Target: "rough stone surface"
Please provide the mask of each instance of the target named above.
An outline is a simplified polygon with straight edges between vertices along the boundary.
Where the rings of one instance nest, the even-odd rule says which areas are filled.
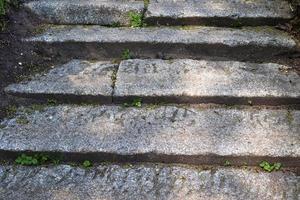
[[[143,1],[115,0],[50,0],[40,0],[36,1],[33,1],[25,4],[25,7],[29,8],[31,12],[46,20],[51,23],[58,24],[86,24],[109,25],[117,24],[129,26],[130,24],[130,18],[129,14],[130,12],[142,14],[144,7]]]
[[[208,109],[189,107],[182,108],[173,106],[163,106],[143,108],[127,108],[112,106],[93,107],[89,106],[59,106],[48,108],[44,111],[31,114],[21,113],[15,118],[1,122],[4,128],[0,129],[0,149],[7,151],[25,151],[91,153],[107,153],[121,155],[137,155],[152,154],[162,160],[168,161],[168,156],[180,156],[178,161],[186,156],[210,158],[211,155],[232,157],[259,158],[265,157],[278,158],[288,157],[299,158],[300,154],[300,111],[294,110],[244,109],[236,109],[214,108]],[[26,118],[29,123],[19,123],[21,116]]]
[[[34,37],[25,39],[26,42],[36,44],[40,52],[46,55],[59,55],[56,57],[69,58],[101,59],[116,58],[120,58],[124,49],[129,49],[132,55],[142,57],[185,58],[201,58],[211,56],[225,58],[234,58],[239,60],[252,59],[262,59],[266,60],[275,56],[294,51],[297,49],[296,41],[286,33],[268,27],[250,28],[237,29],[229,28],[207,27],[190,27],[186,28],[172,27],[154,27],[134,29],[132,28],[109,28],[98,26],[55,26],[48,29],[43,33]]]
[[[245,99],[245,104],[247,100],[252,99],[252,103],[256,103],[255,101],[263,103],[289,103],[289,98],[292,103],[300,103],[300,76],[295,72],[289,71],[287,66],[275,64],[262,64],[246,63],[230,61],[222,61],[170,60],[140,60],[129,60],[121,62],[118,72],[116,85],[114,94],[115,98],[142,97],[144,100],[149,99],[153,100],[162,99],[165,101],[175,103],[181,102],[190,103],[196,103],[208,101],[226,103],[231,103],[237,101],[241,98]]]
[[[258,199],[265,200],[273,199],[295,200],[299,199],[299,187],[300,177],[291,172],[280,172],[266,173],[260,172],[250,169],[241,169],[223,168],[208,170],[179,166],[158,165],[132,166],[128,167],[116,165],[102,166],[95,167],[87,170],[67,165],[31,168],[27,167],[3,166],[0,167],[0,199],[39,200],[81,200],[85,199],[94,200],[115,199],[126,200],[156,199],[163,200],[180,200],[184,199],[195,200],[203,200],[207,199],[220,200],[242,200],[240,199],[254,200]]]
[[[248,25],[252,26],[263,25],[276,25],[274,24],[285,22],[289,20],[293,17],[291,8],[289,5],[288,1],[278,0],[212,0],[151,0],[146,13],[146,22],[152,24],[156,24],[197,25],[220,25],[233,26]]]
[[[60,98],[66,100],[69,98],[69,100],[77,98],[77,100],[81,98],[86,101],[91,100],[96,100],[99,102],[111,103],[113,90],[112,85],[112,78],[113,72],[117,69],[117,65],[106,62],[93,62],[74,60],[66,64],[52,69],[47,74],[35,76],[32,80],[23,82],[19,84],[13,84],[8,86],[5,90],[7,93],[16,95],[41,98],[46,97]]]

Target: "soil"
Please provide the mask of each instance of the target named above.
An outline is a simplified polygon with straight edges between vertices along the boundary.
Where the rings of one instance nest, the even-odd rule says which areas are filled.
[[[6,19],[7,23],[5,29],[1,32],[0,30],[0,119],[4,117],[6,113],[8,106],[13,105],[17,106],[22,103],[15,98],[9,97],[3,92],[3,88],[9,84],[17,82],[21,80],[28,75],[42,70],[52,64],[50,61],[50,58],[46,58],[40,55],[34,50],[32,46],[29,46],[24,43],[20,39],[28,37],[34,33],[38,27],[42,26],[42,22],[38,21],[36,17],[32,16],[23,9],[10,9]]]

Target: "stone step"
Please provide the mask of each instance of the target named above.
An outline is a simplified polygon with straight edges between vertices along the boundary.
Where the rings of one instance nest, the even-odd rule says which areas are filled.
[[[240,29],[211,27],[159,27],[137,28],[129,28],[125,27],[119,28],[110,28],[92,25],[90,26],[56,26],[50,27],[42,33],[30,38],[24,39],[24,41],[35,46],[38,53],[47,56],[52,56],[56,59],[67,61],[71,59],[98,59],[121,58],[123,52],[129,50],[131,57],[148,58],[193,58],[201,59],[209,57],[242,60],[261,60],[265,61],[280,55],[293,52],[298,50],[296,41],[286,33],[269,27],[260,27],[252,28],[248,27]]]
[[[237,104],[265,104],[269,105],[292,104],[300,104],[300,77],[295,71],[288,71],[288,67],[283,65],[268,63],[270,64],[258,64],[229,61],[181,60],[141,60],[138,59],[134,60],[129,60],[121,62],[118,72],[114,95],[115,102],[126,102],[140,96],[144,102],[191,103],[214,103]]]
[[[296,104],[300,104],[300,78],[298,74],[291,70],[287,66],[276,64],[259,64],[229,61],[213,61],[180,59],[176,60],[165,60],[153,59],[145,60],[136,59],[121,61],[118,72],[117,70],[118,65],[107,62],[97,62],[91,63],[87,61],[74,60],[62,66],[57,67],[49,71],[47,74],[34,77],[32,80],[10,85],[5,89],[6,93],[21,97],[34,98],[40,100],[55,99],[60,102],[91,103],[105,103],[105,104],[130,102],[136,98],[142,98],[144,103],[190,103],[194,104],[199,103],[214,103],[232,105],[238,104],[265,105],[273,105]]]
[[[275,25],[279,23],[285,23],[293,18],[292,10],[288,1],[280,0],[257,0],[253,1],[237,0],[182,0],[178,1],[174,0],[151,0],[148,6],[148,9],[145,16],[146,22],[151,25],[200,25],[223,26],[231,26],[235,27],[245,25],[250,26],[271,25]]]
[[[142,15],[144,9],[144,5],[143,1],[125,0],[50,0],[36,0],[24,4],[25,8],[26,8],[35,15],[49,23],[58,24],[95,24],[100,25],[125,26],[129,26],[131,21],[130,14],[131,13]]]
[[[281,171],[269,173],[262,172],[255,169],[221,168],[205,169],[193,167],[176,165],[157,165],[151,164],[126,166],[113,164],[114,165],[102,165],[86,169],[64,165],[45,167],[26,167],[5,165],[0,167],[0,199],[44,200],[49,199],[57,200],[62,199],[66,200],[83,199],[95,200],[104,199],[116,199],[129,200],[152,199],[173,200],[192,199],[203,200],[207,199],[220,200],[230,199],[231,200],[239,200],[241,199],[254,200],[258,199],[263,200],[276,199],[295,200],[299,199],[299,186],[300,176],[291,171]]]
[[[109,104],[112,103],[113,85],[113,77],[118,65],[107,62],[92,62],[77,60],[72,60],[66,64],[56,67],[45,74],[34,76],[32,80],[21,82],[23,83],[9,85],[5,90],[6,93],[21,97],[36,98],[40,100],[55,99],[61,102],[68,102],[105,103]]]
[[[98,161],[154,162],[200,164],[224,164],[225,160],[229,160],[233,165],[258,165],[263,159],[272,162],[280,162],[286,166],[300,166],[300,110],[246,108],[206,108],[194,106],[177,107],[173,106],[151,106],[139,108],[129,108],[114,106],[85,106],[61,105],[46,108],[42,111],[31,111],[27,109],[19,112],[15,118],[5,120],[1,123],[0,136],[0,158],[12,157],[21,152],[44,152],[61,155],[70,160],[91,159]]]

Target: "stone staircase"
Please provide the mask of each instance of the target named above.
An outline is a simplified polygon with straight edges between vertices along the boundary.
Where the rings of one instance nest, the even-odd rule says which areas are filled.
[[[24,1],[23,8],[48,24],[40,32],[29,38],[24,38],[23,42],[33,46],[36,51],[61,63],[46,73],[35,75],[28,80],[8,86],[4,91],[17,98],[28,99],[41,102],[51,102],[55,105],[35,105],[19,109],[14,117],[3,120],[0,124],[0,157],[4,160],[0,166],[0,199],[69,199],[139,199],[281,199],[298,200],[300,196],[300,108],[300,77],[290,66],[273,62],[280,56],[286,56],[299,51],[298,41],[288,34],[276,29],[275,25],[289,21],[293,16],[289,2],[282,0],[156,0],[145,1],[123,0],[37,0]],[[32,166],[16,166],[11,162],[23,152],[29,155],[42,154],[61,159],[61,163]],[[282,163],[283,169],[269,173],[259,168],[261,161]],[[131,27],[133,18],[148,23],[146,27]],[[85,169],[77,165],[86,160],[91,161],[94,166]]]

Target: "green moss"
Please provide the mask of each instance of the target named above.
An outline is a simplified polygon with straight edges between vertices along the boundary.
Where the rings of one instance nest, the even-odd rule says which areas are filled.
[[[290,126],[294,120],[294,117],[292,111],[288,110],[286,114],[286,118],[289,124]]]
[[[26,108],[24,108],[24,112],[28,114],[31,114],[35,112],[35,111],[39,111],[40,112],[44,110],[46,106],[47,105],[38,104],[34,104]]]
[[[6,115],[9,119],[10,118],[14,117],[17,111],[17,107],[13,105],[12,106],[8,106],[6,109]]]
[[[30,123],[29,122],[29,121],[26,116],[19,116],[16,120],[17,123],[23,125]]]

